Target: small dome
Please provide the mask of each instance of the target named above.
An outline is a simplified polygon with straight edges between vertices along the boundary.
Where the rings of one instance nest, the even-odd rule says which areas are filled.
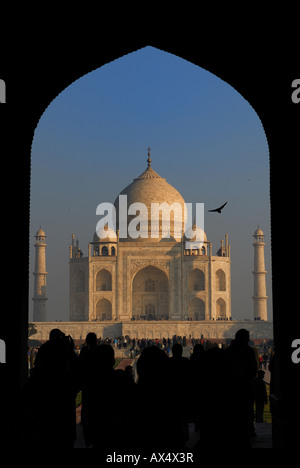
[[[193,226],[186,229],[185,234],[185,240],[192,242],[198,241],[201,242],[207,242],[207,238],[206,234],[201,228],[194,224],[193,225]]]
[[[114,230],[105,225],[104,227],[99,230],[95,232],[93,240],[94,242],[109,241],[115,241],[117,240],[117,236]]]
[[[254,235],[255,236],[264,236],[264,234],[262,230],[258,227],[255,232]]]
[[[40,228],[36,233],[35,237],[46,237],[45,233],[41,228],[40,226]]]

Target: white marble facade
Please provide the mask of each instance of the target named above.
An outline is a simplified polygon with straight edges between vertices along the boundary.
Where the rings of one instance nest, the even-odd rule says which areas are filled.
[[[84,256],[73,234],[70,249],[70,321],[114,321],[189,321],[193,322],[204,321],[229,321],[231,317],[231,278],[230,249],[227,233],[217,253],[213,255],[212,246],[204,232],[201,247],[188,243],[191,239],[184,236],[185,232],[184,219],[177,216],[175,210],[170,215],[170,236],[164,236],[160,215],[154,219],[149,217],[148,223],[143,225],[150,235],[134,239],[121,237],[120,232],[124,227],[119,224],[117,215],[116,231],[108,228],[103,236],[103,231],[95,233],[88,248],[88,255]],[[178,204],[183,210],[184,200],[177,190],[169,184],[152,169],[150,154],[148,152],[148,168],[119,194],[127,196],[127,208],[133,203],[144,203],[151,214],[151,204],[156,203]],[[118,196],[114,204],[118,216],[120,208],[120,200]],[[153,238],[150,231],[151,226],[157,226],[157,235]],[[181,239],[174,236],[176,225],[182,233]],[[134,217],[127,214],[127,226]],[[193,230],[198,228],[193,224]]]

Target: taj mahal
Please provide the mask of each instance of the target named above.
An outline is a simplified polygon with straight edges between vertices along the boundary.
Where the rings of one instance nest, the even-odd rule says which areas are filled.
[[[229,235],[224,233],[217,252],[214,256],[212,244],[204,231],[194,223],[187,233],[184,217],[177,216],[175,209],[170,212],[170,230],[166,236],[160,212],[150,216],[145,223],[139,223],[140,235],[133,237],[119,235],[124,227],[119,224],[120,199],[126,199],[127,228],[134,218],[128,208],[134,204],[143,204],[150,214],[153,204],[181,207],[183,214],[185,202],[181,194],[152,168],[149,148],[146,169],[121,191],[114,203],[116,215],[116,230],[106,225],[92,234],[88,249],[88,255],[84,256],[78,242],[73,233],[69,250],[69,322],[60,322],[60,328],[74,338],[84,338],[90,330],[103,337],[126,335],[138,338],[159,338],[177,335],[191,337],[221,338],[232,337],[238,329],[245,326],[242,321],[233,321],[231,315],[231,268]],[[254,258],[253,320],[246,323],[252,337],[272,338],[272,324],[267,318],[266,274],[264,260],[264,233],[259,227],[253,234]],[[48,339],[49,332],[56,322],[47,322],[46,307],[47,303],[46,282],[46,234],[41,228],[36,234],[36,251],[33,320],[38,331],[37,338]],[[155,227],[155,235],[150,235],[150,229]],[[201,243],[195,241],[200,231]],[[179,238],[175,236],[175,231],[181,233]]]

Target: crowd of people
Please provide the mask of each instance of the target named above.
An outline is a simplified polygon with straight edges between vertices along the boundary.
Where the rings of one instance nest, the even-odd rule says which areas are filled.
[[[132,338],[132,339],[128,336],[115,338],[112,340],[108,338],[103,341],[108,344],[112,344],[115,348],[120,349],[128,349],[130,352],[130,357],[134,358],[140,355],[143,350],[148,347],[155,345],[159,347],[166,352],[169,357],[172,347],[175,343],[179,343],[183,346],[186,346],[186,337],[174,335],[172,339],[164,337],[160,339],[141,338],[141,339],[136,338]],[[197,340],[192,340],[192,347],[194,345]]]
[[[76,354],[74,340],[57,329],[50,331],[49,340],[39,347],[29,378],[21,397],[20,443],[28,447],[48,448],[73,448],[76,438],[76,397],[80,391],[82,396],[81,421],[86,446],[103,450],[183,450],[189,438],[188,424],[193,422],[199,435],[198,449],[217,446],[251,448],[251,438],[254,434],[254,398],[266,399],[264,384],[255,353],[249,345],[249,332],[243,328],[239,330],[229,346],[205,348],[200,342],[194,342],[193,352],[190,358],[183,357],[183,343],[179,340],[164,343],[144,341],[139,343],[139,356],[136,362],[137,380],[133,378],[131,370],[115,369],[115,342],[98,341],[95,333],[88,333],[84,347]],[[171,357],[167,351],[168,345],[172,346]],[[263,411],[264,402],[259,408],[260,416]]]

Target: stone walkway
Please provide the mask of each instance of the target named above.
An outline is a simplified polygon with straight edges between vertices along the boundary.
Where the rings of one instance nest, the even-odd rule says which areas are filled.
[[[265,368],[261,369],[265,372],[264,381],[268,384],[270,384],[270,380],[271,376],[270,371],[267,369],[263,369]]]
[[[131,359],[127,358],[129,359],[122,359],[122,360],[116,367],[116,369],[122,369],[124,370],[127,365],[132,365],[134,360],[135,359]]]

